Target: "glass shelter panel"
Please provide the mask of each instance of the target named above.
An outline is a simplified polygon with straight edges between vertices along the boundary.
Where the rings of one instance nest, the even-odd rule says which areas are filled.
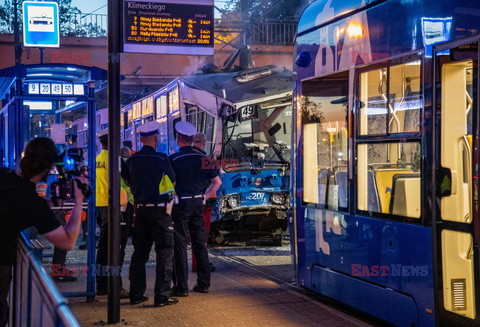
[[[341,73],[329,77],[303,82],[302,87],[303,95],[299,103],[303,128],[303,183],[304,193],[303,202],[332,210],[346,209],[348,205],[348,132],[347,128],[348,106],[348,73]]]

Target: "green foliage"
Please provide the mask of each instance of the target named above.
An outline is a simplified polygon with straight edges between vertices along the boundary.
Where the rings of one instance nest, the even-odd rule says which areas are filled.
[[[307,0],[250,0],[249,2],[250,22],[261,22],[269,20],[282,20],[297,19],[300,15],[302,9],[311,1]],[[226,6],[226,10],[232,12],[240,12],[240,0],[229,0]]]
[[[60,32],[62,36],[74,36],[78,37],[87,36],[102,36],[106,35],[106,31],[97,25],[86,22],[81,12],[78,8],[71,5],[72,0],[55,0],[59,3]],[[22,30],[22,0],[5,0],[4,5],[0,6],[0,33],[13,33],[14,9],[13,1],[17,1],[18,5],[17,9],[18,13],[18,19],[20,30]]]
[[[308,97],[303,97],[300,105],[302,124],[313,123],[324,123],[326,120],[324,112],[323,112],[321,104],[313,101]]]

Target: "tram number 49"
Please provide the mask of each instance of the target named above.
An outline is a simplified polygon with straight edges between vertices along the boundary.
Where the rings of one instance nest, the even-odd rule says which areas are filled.
[[[248,106],[243,107],[241,112],[242,118],[245,118],[253,116],[255,112],[255,107],[250,105]]]
[[[265,193],[259,192],[255,192],[245,198],[248,200],[263,200],[265,196]]]

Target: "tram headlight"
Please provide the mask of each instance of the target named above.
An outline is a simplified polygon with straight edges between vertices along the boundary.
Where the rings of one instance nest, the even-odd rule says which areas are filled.
[[[240,201],[238,196],[237,195],[233,195],[233,196],[228,197],[227,202],[228,206],[232,209],[234,209],[240,206]]]
[[[283,194],[277,193],[273,193],[271,197],[271,202],[275,204],[282,205],[285,203],[285,196]]]

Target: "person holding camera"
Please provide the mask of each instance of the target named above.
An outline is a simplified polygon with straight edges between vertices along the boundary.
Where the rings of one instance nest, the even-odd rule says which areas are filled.
[[[108,183],[108,129],[104,129],[98,133],[99,140],[102,146],[102,151],[96,156],[96,196],[97,222],[100,227],[100,234],[98,244],[96,260],[96,264],[103,266],[108,266],[108,192],[109,188]],[[122,215],[120,215],[121,226],[120,249],[120,267],[122,267],[125,255],[125,250],[128,236],[128,232]],[[97,273],[96,282],[97,295],[108,295],[108,276],[103,276]],[[122,287],[120,294],[120,299],[125,299],[129,298],[129,292]]]
[[[43,234],[47,240],[61,249],[70,250],[74,247],[80,231],[82,207],[84,196],[81,189],[82,185],[87,183],[84,177],[77,177],[74,187],[75,203],[70,220],[62,227],[44,198],[39,197],[36,191],[36,184],[44,180],[53,168],[58,156],[57,148],[51,138],[39,137],[30,141],[27,145],[20,163],[20,171],[16,172],[5,168],[0,168],[0,239],[2,243],[0,250],[0,326],[6,325],[8,321],[8,313],[7,298],[11,280],[12,267],[15,263],[16,257],[16,245],[18,233],[30,227],[35,227],[39,234]]]

